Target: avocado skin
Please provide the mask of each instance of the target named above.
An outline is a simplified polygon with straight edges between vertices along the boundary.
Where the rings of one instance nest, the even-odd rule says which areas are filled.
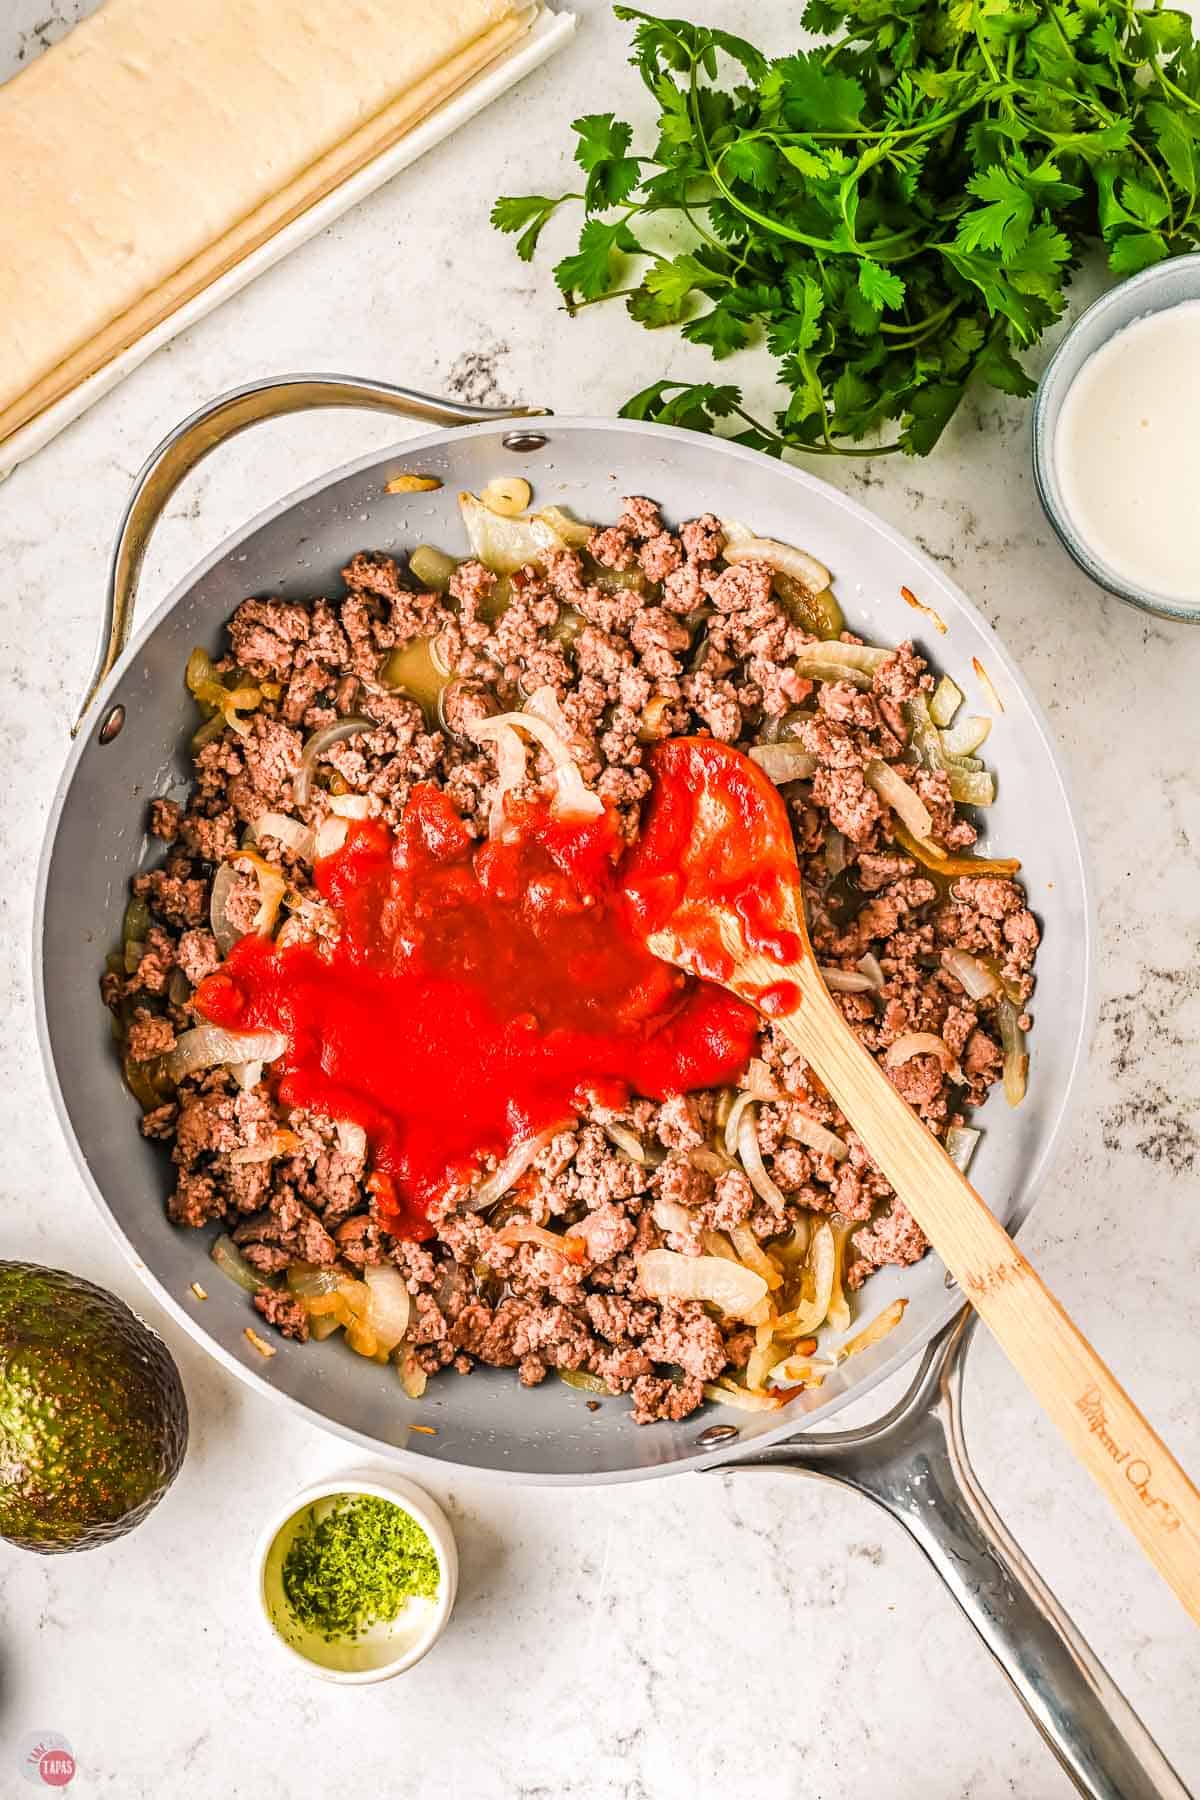
[[[84,1549],[111,1542],[140,1523],[166,1492],[182,1464],[188,1440],[188,1409],[179,1371],[165,1344],[114,1295],[75,1274],[29,1263],[0,1260],[0,1536],[18,1547],[43,1554]]]

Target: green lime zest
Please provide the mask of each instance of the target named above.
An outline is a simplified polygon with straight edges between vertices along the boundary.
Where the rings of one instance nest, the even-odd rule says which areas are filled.
[[[357,1638],[373,1624],[394,1620],[413,1597],[434,1597],[440,1582],[440,1568],[434,1547],[420,1524],[398,1504],[371,1495],[348,1495],[322,1516],[314,1505],[289,1547],[282,1569],[284,1594],[298,1622],[327,1641]]]

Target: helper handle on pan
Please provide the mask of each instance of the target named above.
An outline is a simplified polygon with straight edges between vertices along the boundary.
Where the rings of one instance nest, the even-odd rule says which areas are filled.
[[[745,1469],[782,1469],[813,1475],[857,1490],[893,1516],[919,1545],[1012,1684],[1032,1720],[1079,1792],[1093,1800],[1189,1800],[1189,1793],[1145,1727],[1004,1526],[977,1482],[965,1447],[961,1414],[961,1368],[975,1315],[967,1308],[933,1341],[907,1394],[883,1419],[861,1430],[802,1436],[712,1467],[730,1475]]]
[[[775,1029],[800,1049],[1015,1368],[1132,1535],[1196,1622],[1200,1624],[1200,1494],[1170,1451],[983,1200],[849,1028],[826,987],[810,950],[788,969],[751,953],[738,967],[759,992],[785,973],[796,984],[800,1002],[774,1019]]]
[[[99,688],[122,653],[132,624],[135,592],[148,540],[156,521],[178,485],[203,458],[228,439],[263,420],[319,408],[355,408],[391,412],[412,420],[443,426],[544,415],[546,409],[517,406],[484,407],[430,396],[384,382],[331,375],[305,375],[264,380],[221,395],[188,417],[155,448],[138,475],[118,531],[109,570],[103,623],[96,659],[88,690],[72,734],[76,735]]]

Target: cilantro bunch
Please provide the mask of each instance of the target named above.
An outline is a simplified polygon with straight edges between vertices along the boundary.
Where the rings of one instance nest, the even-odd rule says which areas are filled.
[[[648,328],[676,327],[719,359],[764,339],[790,397],[770,426],[748,415],[737,386],[661,380],[629,400],[622,415],[711,430],[727,420],[740,440],[763,450],[853,454],[931,451],[974,377],[1010,394],[1028,395],[1034,386],[1018,357],[1062,313],[1068,279],[1089,242],[1103,243],[1112,274],[1124,277],[1170,255],[1200,248],[1200,50],[1186,13],[1109,0],[807,0],[803,25],[835,42],[773,61],[730,33],[617,6],[617,17],[634,22],[633,60],[659,107],[657,143],[635,152],[631,127],[607,111],[574,121],[575,157],[587,179],[582,193],[500,198],[491,217],[530,261],[547,220],[565,203],[583,204],[579,247],[554,269],[569,309],[622,298],[632,318]]]

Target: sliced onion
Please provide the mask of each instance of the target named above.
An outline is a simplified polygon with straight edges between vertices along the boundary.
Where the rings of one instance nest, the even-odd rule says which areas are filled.
[[[1020,1026],[1018,1009],[1005,994],[997,1001],[996,1012],[1004,1054],[1003,1067],[1003,1081],[1005,1096],[1011,1106],[1017,1106],[1025,1098],[1029,1060],[1024,1032]]]
[[[857,993],[877,991],[876,984],[870,976],[860,970],[849,971],[836,967],[820,965],[820,972],[827,986],[832,992]]]
[[[907,1299],[902,1297],[893,1301],[865,1328],[839,1350],[837,1360],[841,1362],[868,1349],[891,1333],[900,1322],[907,1305]]]
[[[783,1278],[779,1270],[761,1247],[748,1225],[740,1224],[731,1227],[730,1237],[740,1261],[759,1275],[766,1281],[768,1290],[773,1291],[781,1286]]]
[[[873,684],[871,675],[851,666],[829,660],[820,654],[829,647],[829,642],[822,640],[804,648],[795,665],[796,671],[805,679],[827,683],[845,682],[864,692],[869,692]]]
[[[817,758],[795,743],[780,742],[771,744],[759,744],[750,748],[748,755],[777,786],[793,781],[811,778],[816,771]]]
[[[606,1135],[631,1161],[640,1166],[646,1166],[649,1160],[645,1145],[639,1136],[631,1129],[616,1121],[604,1124],[603,1129]]]
[[[789,1114],[787,1130],[789,1136],[823,1155],[828,1155],[837,1161],[845,1160],[849,1153],[846,1142],[794,1104]]]
[[[277,812],[266,812],[255,819],[252,828],[256,839],[268,836],[275,838],[281,845],[304,861],[311,861],[314,835],[311,829],[288,815]]]
[[[750,561],[760,561],[795,580],[810,594],[818,594],[830,585],[830,571],[806,552],[768,538],[732,536],[727,528],[723,557],[726,562],[734,565]]]
[[[343,820],[366,820],[370,815],[370,800],[365,794],[329,795],[329,807],[330,813]]]
[[[924,1054],[934,1055],[940,1063],[945,1073],[957,1081],[963,1081],[963,1074],[952,1052],[940,1036],[927,1031],[914,1031],[901,1034],[887,1050],[884,1059],[887,1067],[894,1068],[902,1065],[916,1056]]]
[[[237,1148],[230,1153],[231,1165],[241,1166],[269,1161],[279,1156],[291,1155],[302,1147],[300,1138],[291,1130],[280,1130],[254,1143]]]
[[[558,1122],[532,1137],[515,1144],[505,1159],[464,1204],[472,1211],[483,1211],[503,1197],[532,1165],[539,1153],[560,1133],[573,1127],[575,1119],[569,1118]]]
[[[779,1318],[776,1327],[777,1333],[793,1338],[812,1337],[826,1320],[833,1291],[837,1260],[837,1248],[833,1230],[827,1221],[821,1221],[814,1230],[806,1261],[806,1286],[811,1280],[812,1298],[801,1302],[797,1308]]]
[[[694,1257],[663,1249],[656,1249],[645,1253],[637,1259],[638,1278],[644,1291],[650,1297],[660,1299],[697,1300],[714,1304],[728,1317],[744,1318],[764,1301],[768,1290],[764,1279],[740,1263],[709,1255]]]
[[[827,872],[831,879],[836,879],[845,869],[848,859],[848,842],[843,833],[831,825],[826,829],[824,845],[824,856]]]
[[[942,750],[949,756],[969,756],[979,749],[989,735],[992,722],[990,717],[975,715],[962,720],[952,729],[943,731],[941,735]]]
[[[933,724],[938,727],[948,727],[963,700],[964,695],[950,677],[943,675],[940,679],[929,702],[929,711]]]
[[[210,1251],[211,1259],[224,1275],[247,1292],[254,1293],[271,1284],[266,1276],[252,1267],[229,1235],[222,1233],[214,1242]]]
[[[941,734],[934,725],[927,696],[923,691],[917,691],[903,705],[903,712],[909,723],[912,745],[922,766],[931,770],[945,770],[947,766]]]
[[[724,1143],[727,1156],[731,1159],[736,1158],[738,1149],[738,1134],[742,1115],[757,1097],[752,1091],[744,1090],[736,1095],[726,1119],[724,1130]]]
[[[471,723],[466,730],[476,742],[496,741],[504,728],[517,728],[533,738],[546,752],[554,766],[557,793],[553,809],[558,816],[578,819],[599,816],[603,811],[603,803],[597,794],[587,788],[569,747],[557,730],[535,712],[527,710],[496,715]]]
[[[856,965],[859,970],[870,978],[873,988],[881,992],[885,985],[885,977],[879,960],[873,953],[867,952],[858,961]]]
[[[534,518],[549,527],[567,548],[578,550],[585,548],[596,528],[593,524],[577,520],[555,505],[538,509]]]
[[[503,836],[507,826],[507,796],[521,786],[527,775],[527,753],[523,742],[516,730],[511,727],[506,727],[494,737],[498,780],[489,815],[489,838],[494,839]]]
[[[572,736],[571,728],[563,712],[554,689],[547,683],[532,691],[525,700],[521,710],[524,715],[542,719],[564,742],[569,744]]]
[[[941,952],[941,965],[959,981],[970,999],[978,1001],[1000,993],[1002,989],[999,979],[983,962],[961,949],[947,948]]]
[[[705,1227],[701,1232],[701,1242],[706,1253],[737,1264],[740,1260],[730,1240],[723,1232]],[[684,1213],[685,1218],[690,1218],[685,1209],[681,1209]]]
[[[716,1179],[730,1170],[739,1168],[737,1162],[722,1151],[711,1146],[698,1146],[686,1152],[686,1159],[689,1164]]]
[[[782,1216],[786,1211],[786,1199],[765,1168],[757,1136],[755,1114],[749,1107],[742,1112],[737,1128],[737,1148],[740,1159],[755,1192],[776,1212]]]
[[[257,934],[267,936],[273,931],[287,885],[286,879],[278,866],[269,862],[255,851],[243,848],[230,859],[236,866],[249,864],[255,875],[259,891],[259,905],[250,928]]]
[[[289,1291],[296,1297],[305,1301],[323,1298],[338,1293],[344,1278],[341,1272],[333,1267],[307,1263],[294,1263],[288,1269],[286,1279]]]
[[[833,1285],[827,1315],[827,1322],[834,1331],[840,1334],[847,1330],[851,1322],[850,1308],[844,1292],[843,1279],[846,1245],[854,1226],[840,1215],[835,1215],[831,1223],[835,1245],[835,1267]]]
[[[797,660],[800,665],[809,659],[871,676],[889,659],[893,652],[876,646],[844,642],[840,640],[823,640],[801,646]]]
[[[705,1398],[714,1404],[728,1406],[739,1410],[757,1412],[779,1410],[784,1403],[779,1397],[766,1393],[753,1392],[732,1382],[722,1382],[715,1384],[704,1384],[703,1391]]]
[[[348,821],[332,813],[322,820],[315,834],[314,851],[314,860],[321,860],[337,853],[345,844],[348,834]]]
[[[394,1265],[369,1266],[364,1272],[364,1279],[371,1295],[371,1324],[378,1341],[379,1350],[390,1352],[402,1341],[408,1329],[411,1312],[411,1297],[404,1279]]]
[[[242,935],[229,921],[226,909],[230,893],[238,878],[237,870],[229,863],[222,863],[214,877],[210,898],[209,916],[211,929],[222,957],[227,957],[233,946]]]
[[[230,1031],[207,1022],[186,1032],[178,1038],[175,1048],[159,1064],[162,1073],[175,1083],[195,1072],[224,1063],[244,1063],[251,1060],[272,1061],[286,1051],[288,1040],[282,1033],[272,1031],[252,1032]]]
[[[966,1173],[982,1134],[979,1129],[964,1127],[950,1127],[947,1131],[945,1141],[945,1150],[950,1159],[962,1173]]]
[[[293,780],[293,795],[297,807],[303,807],[309,802],[312,781],[317,763],[327,750],[361,732],[369,732],[378,728],[373,721],[363,716],[352,715],[319,727],[304,744],[299,769]]]
[[[948,769],[948,779],[951,796],[959,804],[985,807],[994,803],[996,794],[995,778],[988,770],[973,772],[955,766]]]
[[[836,1368],[836,1359],[825,1357],[806,1357],[796,1356],[777,1363],[771,1371],[771,1378],[778,1388],[819,1388]]]
[[[915,837],[921,840],[929,840],[933,824],[932,817],[917,793],[890,765],[878,760],[872,760],[865,766],[864,777],[867,783],[892,810]]]
[[[262,1059],[228,1064],[229,1071],[241,1091],[248,1091],[254,1088],[262,1078],[263,1066]]]
[[[533,1243],[572,1263],[581,1263],[588,1250],[583,1236],[556,1233],[527,1220],[518,1220],[505,1225],[496,1235],[496,1242],[506,1247],[514,1247],[522,1243]]]
[[[460,509],[473,556],[498,575],[510,574],[528,565],[544,567],[547,555],[565,548],[564,541],[543,517],[523,518],[505,518],[493,512],[471,493],[462,491],[459,495]]]

